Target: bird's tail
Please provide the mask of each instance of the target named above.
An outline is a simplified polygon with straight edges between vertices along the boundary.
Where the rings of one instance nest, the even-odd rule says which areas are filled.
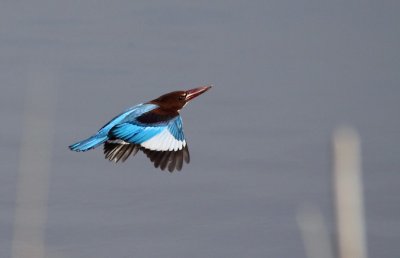
[[[70,150],[79,152],[84,151],[86,151],[97,147],[106,141],[107,141],[108,137],[106,136],[95,135],[90,137],[89,138],[76,143],[69,146]]]

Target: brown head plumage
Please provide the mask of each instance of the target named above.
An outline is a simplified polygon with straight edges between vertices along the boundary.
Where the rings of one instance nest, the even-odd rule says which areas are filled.
[[[176,91],[165,94],[149,102],[149,103],[159,105],[160,109],[166,112],[176,113],[184,107],[189,101],[205,92],[213,86],[203,86],[201,87],[200,87],[184,91]]]

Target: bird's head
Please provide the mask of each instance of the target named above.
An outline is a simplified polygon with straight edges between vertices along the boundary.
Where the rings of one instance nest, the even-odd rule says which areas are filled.
[[[208,86],[204,86],[184,91],[176,91],[165,94],[149,102],[151,103],[159,105],[162,109],[174,111],[178,111],[184,107],[189,101],[200,95],[208,90],[213,86],[210,85],[206,85]]]

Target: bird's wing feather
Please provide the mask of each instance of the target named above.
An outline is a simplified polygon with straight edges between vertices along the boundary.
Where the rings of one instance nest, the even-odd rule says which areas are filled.
[[[169,121],[167,125],[162,127],[162,130],[157,134],[145,141],[141,142],[141,146],[147,149],[155,151],[175,151],[182,150],[186,145],[186,141],[184,137],[182,125],[182,121],[180,116],[177,117]]]
[[[109,146],[111,148],[106,148],[105,153],[107,158],[116,162],[120,160],[124,161],[129,155],[132,150],[130,149],[137,151],[137,149],[131,146],[140,146],[140,148],[150,159],[154,164],[155,167],[159,167],[163,170],[168,167],[169,172],[182,169],[183,161],[189,163],[190,159],[188,147],[184,136],[181,116],[178,116],[168,121],[149,124],[145,124],[136,120],[137,119],[118,124],[111,128],[108,135],[110,139],[110,143],[117,143],[117,145]]]
[[[146,113],[157,108],[159,106],[152,104],[140,104],[126,110],[112,119],[99,130],[99,133],[103,133],[108,134],[109,131],[115,126],[121,123],[128,122],[134,120],[134,118]]]
[[[110,139],[120,139],[128,143],[138,144],[147,149],[157,151],[174,151],[181,150],[186,144],[183,132],[181,116],[178,116],[165,124],[153,124],[147,125],[133,121],[123,123],[115,125],[109,132]]]
[[[167,168],[169,172],[173,172],[175,169],[179,171],[181,170],[183,165],[183,161],[189,164],[190,160],[189,150],[184,136],[181,117],[177,115],[177,117],[169,121],[167,125],[159,134],[140,144],[142,150],[150,159],[154,164],[155,168],[159,167],[163,170]]]
[[[110,139],[120,139],[126,142],[131,143],[140,144],[156,136],[165,129],[165,126],[159,126],[155,127],[140,125],[136,124],[132,122],[126,122],[124,123],[118,124],[111,129],[109,133]]]

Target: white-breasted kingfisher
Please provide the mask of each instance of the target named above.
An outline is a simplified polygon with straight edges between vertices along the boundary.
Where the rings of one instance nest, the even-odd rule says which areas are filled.
[[[135,155],[140,150],[144,152],[154,165],[157,168],[164,170],[168,167],[168,171],[181,170],[184,162],[189,163],[190,159],[188,146],[183,131],[182,119],[179,112],[189,101],[205,92],[211,88],[211,86],[202,86],[191,90],[170,92],[146,103],[139,104],[128,109],[114,118],[100,129],[96,134],[84,140],[78,142],[69,146],[71,150],[80,152],[93,149],[104,143],[104,150],[105,158],[113,162],[124,161],[131,155]]]

